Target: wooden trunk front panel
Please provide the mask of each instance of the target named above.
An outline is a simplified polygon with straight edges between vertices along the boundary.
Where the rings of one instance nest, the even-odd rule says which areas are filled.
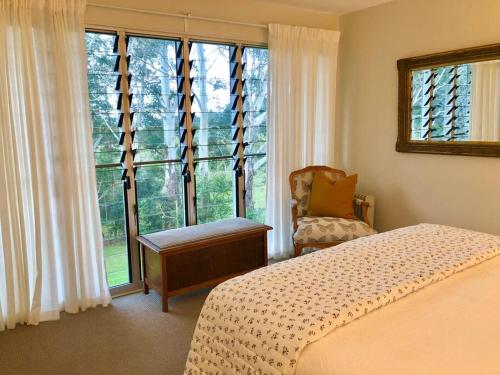
[[[169,256],[167,260],[167,282],[168,290],[172,291],[222,277],[251,270],[265,265],[265,242],[264,237],[261,233],[260,235],[231,242],[207,247]]]
[[[162,285],[163,287],[162,278],[162,263],[160,254],[156,253],[156,252],[149,249],[146,249],[145,253],[147,269],[146,274],[148,285],[155,290],[160,294],[162,294]]]

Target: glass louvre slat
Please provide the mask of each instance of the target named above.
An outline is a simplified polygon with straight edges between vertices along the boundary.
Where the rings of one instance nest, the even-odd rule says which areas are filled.
[[[267,133],[267,112],[263,111],[264,112],[251,112],[247,111],[245,116],[244,123],[244,127],[247,128],[247,131],[251,128],[253,132],[253,128],[254,129],[258,131],[257,129],[262,128],[266,129],[265,130],[266,135]]]
[[[137,82],[141,76],[134,76],[137,83],[134,85],[134,79],[131,80],[131,88],[135,98],[141,97],[142,107],[150,105],[156,102],[161,102],[162,106],[167,108],[171,107],[172,103],[176,104],[177,100],[177,96],[175,90],[170,91],[170,87],[163,87],[170,92],[158,92],[162,88],[154,86],[162,83],[151,81],[146,83],[146,85],[152,84],[152,86],[137,87],[140,85],[145,83],[143,82]],[[135,100],[131,104],[131,108],[138,105]],[[167,103],[170,101],[171,103]]]
[[[178,150],[175,153],[173,158],[178,159],[179,139],[177,130],[165,130],[162,128],[151,128],[151,127],[144,131],[136,131],[135,139],[134,140],[139,150],[148,149],[152,147],[164,146],[166,148],[173,148]],[[167,145],[164,139],[168,139],[170,137],[177,137],[176,141],[169,141]],[[164,159],[169,159],[170,155],[166,154]]]
[[[172,151],[172,149],[167,148],[164,146],[159,146],[157,147],[153,147],[143,148],[139,150],[135,158],[135,163],[141,163],[154,161],[159,162],[166,160],[178,160],[176,159],[166,159],[165,156],[169,151]],[[173,147],[176,149],[173,151],[177,152],[178,147]]]
[[[195,159],[206,158],[224,157],[224,156],[228,157],[232,154],[233,148],[232,144],[222,145],[217,145],[214,144],[210,145],[198,145],[195,151],[194,155]]]
[[[87,56],[92,58],[94,60],[88,61],[89,65],[89,69],[91,69],[91,75],[87,78],[92,79],[96,79],[93,77],[98,76],[111,79],[108,75],[112,77],[118,75],[114,70],[114,66],[116,61],[117,55],[111,55],[103,57],[99,56],[89,53]],[[92,48],[91,46],[86,48]],[[89,34],[87,32],[87,37]]]
[[[192,123],[193,129],[200,129],[204,130],[213,129],[220,129],[224,128],[227,129],[231,129],[231,114],[229,111],[225,112],[203,112],[197,111]]]
[[[119,93],[118,92],[114,93],[95,94],[89,93],[90,104],[90,110],[94,112],[98,112],[97,111],[109,113],[115,111],[116,109],[119,97]]]
[[[119,148],[118,144],[120,139],[120,135],[105,131],[101,131],[103,132],[94,132],[94,139],[99,141],[99,149],[94,150],[96,151],[112,151],[119,150]]]
[[[111,151],[101,150],[99,151],[94,151],[95,161],[96,159],[96,165],[111,164],[115,164],[119,163],[122,153],[121,151],[117,152],[118,151]]]
[[[141,111],[134,111],[134,116],[141,113],[145,113],[154,114],[158,116],[162,116],[162,114],[164,114],[168,113],[176,115],[178,114],[177,110],[168,111],[162,110],[146,110],[148,111],[143,110]],[[137,126],[134,126],[134,128],[137,128]],[[135,124],[135,121],[134,122]]]
[[[148,77],[139,75],[133,75],[133,78],[131,78],[131,84],[132,92],[134,92],[134,96],[142,96],[146,97],[142,100],[168,100],[171,98],[163,98],[166,96],[171,96],[176,99],[175,90],[176,84],[176,80],[167,79],[165,81],[159,78],[155,79],[151,76]],[[136,91],[132,88],[136,87]],[[168,90],[168,92],[162,91],[164,90]],[[137,87],[137,86],[143,85],[141,87]]]
[[[245,135],[246,135],[246,140],[252,142],[250,143],[257,142],[266,142],[267,134],[267,127],[265,126],[251,126],[247,127]]]
[[[265,154],[267,151],[267,145],[266,141],[262,141],[260,142],[254,142],[249,144],[245,149],[245,154]]]
[[[248,95],[247,98],[253,96],[251,95],[255,95],[255,97],[252,101],[248,100],[246,100],[243,106],[243,110],[246,112],[250,111],[261,112],[267,112],[267,97],[262,95],[257,95],[253,93],[249,92],[245,95]]]
[[[102,74],[95,72],[88,74],[89,88],[89,94],[115,93],[115,90],[117,78],[117,74],[113,72],[113,73]]]
[[[228,127],[216,128],[207,127],[210,133],[210,137],[207,144],[201,144],[204,129],[198,129],[195,133],[193,141],[196,147],[195,157],[213,157],[228,156],[232,154],[233,150],[232,137],[233,129]]]
[[[104,112],[97,110],[91,111],[91,115],[93,122],[93,129],[94,133],[97,133],[105,131],[108,132],[115,132],[117,127],[119,122],[120,112],[115,110],[108,112]]]
[[[218,89],[220,92],[209,95],[205,95],[199,94],[200,90],[193,85],[193,92],[195,95],[192,105],[192,111],[197,114],[204,113],[230,113],[230,93],[229,89],[226,90]],[[210,85],[215,88],[218,84],[217,79],[203,83],[207,86]]]

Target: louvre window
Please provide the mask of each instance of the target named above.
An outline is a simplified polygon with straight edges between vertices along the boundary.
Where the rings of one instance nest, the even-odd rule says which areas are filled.
[[[244,216],[263,222],[265,214],[266,147],[267,135],[267,50],[263,48],[175,39],[135,36],[120,32],[116,34],[87,32],[89,93],[94,132],[94,145],[105,256],[109,285],[114,286],[129,283],[135,278],[133,267],[137,247],[135,235],[238,216]]]

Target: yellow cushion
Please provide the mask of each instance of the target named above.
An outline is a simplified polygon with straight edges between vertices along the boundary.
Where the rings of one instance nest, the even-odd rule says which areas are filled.
[[[353,175],[345,178],[334,181],[331,180],[322,173],[316,172],[313,178],[309,203],[308,216],[322,216],[343,218],[350,219],[356,219],[353,202],[355,190],[355,186],[357,181],[357,175]]]

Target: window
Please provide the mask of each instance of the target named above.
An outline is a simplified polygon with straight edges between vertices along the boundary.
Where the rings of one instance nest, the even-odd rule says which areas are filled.
[[[128,35],[122,32],[116,34],[87,32],[89,91],[94,130],[94,147],[108,281],[111,287],[139,282],[138,247],[134,239],[136,235],[242,215],[263,222],[265,214],[265,201],[267,117],[267,49],[238,45]]]

